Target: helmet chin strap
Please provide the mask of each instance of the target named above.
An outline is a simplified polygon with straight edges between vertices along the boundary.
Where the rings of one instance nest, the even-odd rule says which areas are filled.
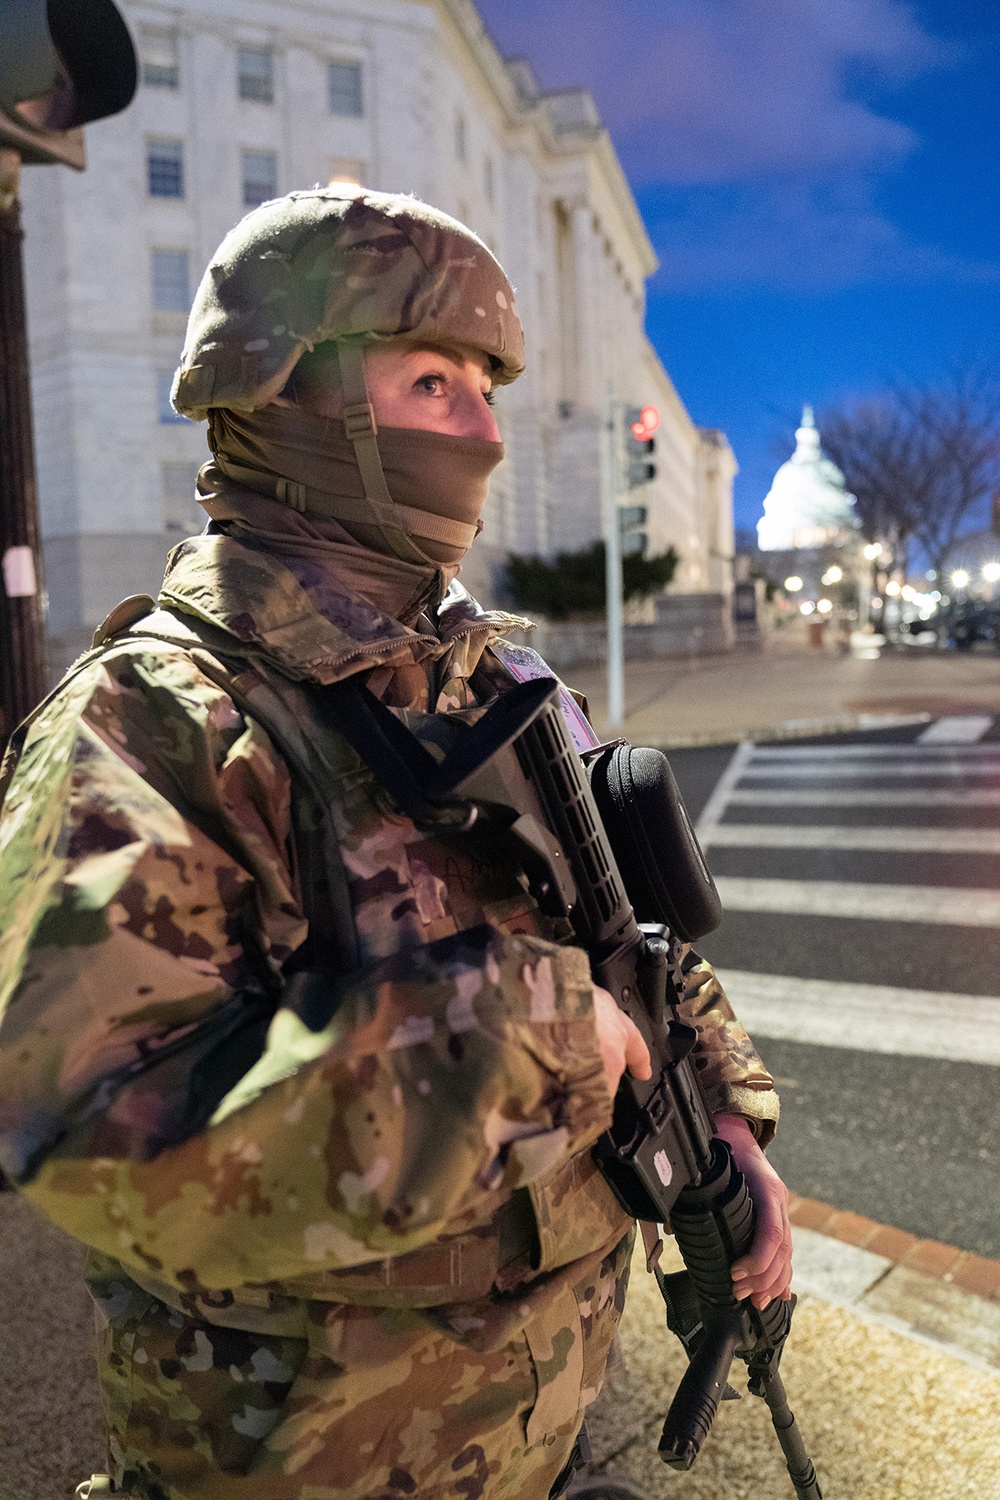
[[[377,526],[387,546],[403,561],[425,564],[434,562],[415,543],[402,526],[399,511],[388,489],[377,442],[378,427],[367,387],[363,347],[341,340],[336,343],[344,402],[343,419],[347,438],[351,441],[364,488],[368,512],[363,519]]]

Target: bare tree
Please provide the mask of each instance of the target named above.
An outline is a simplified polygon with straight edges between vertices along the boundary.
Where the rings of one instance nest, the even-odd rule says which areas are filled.
[[[910,546],[915,542],[939,574],[955,541],[977,519],[976,512],[1000,484],[1000,385],[995,377],[978,370],[963,370],[937,388],[897,387],[853,405],[826,410],[820,422],[824,448],[845,475],[848,489],[857,496],[857,514],[866,538],[888,544],[897,563],[905,564]]]

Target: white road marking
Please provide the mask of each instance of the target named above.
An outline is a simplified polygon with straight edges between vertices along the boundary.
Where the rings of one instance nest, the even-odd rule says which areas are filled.
[[[721,823],[710,832],[707,842],[712,847],[785,848],[807,848],[821,850],[870,850],[878,852],[921,852],[975,854],[1000,854],[1000,829],[877,826],[733,824]]]
[[[858,758],[924,760],[932,765],[935,758],[946,757],[974,764],[984,758],[1000,759],[1000,743],[985,742],[976,744],[957,745],[931,744],[882,745],[869,743],[848,745],[755,747],[752,759],[755,764],[764,761],[834,760]]]
[[[817,881],[720,876],[715,879],[724,909],[775,913],[783,915],[804,915],[975,927],[1000,927],[1000,890],[914,885]]]
[[[976,762],[950,758],[931,761],[894,761],[881,766],[877,764],[839,763],[824,762],[813,764],[794,762],[783,765],[772,763],[757,764],[752,762],[743,769],[741,779],[781,778],[786,779],[818,778],[827,779],[856,779],[881,777],[891,779],[978,776],[997,776],[1000,772],[1000,758],[982,759]]]
[[[918,737],[918,743],[969,743],[980,740],[993,723],[993,715],[946,716],[938,719],[927,727]]]
[[[751,789],[729,793],[726,805],[779,806],[877,807],[896,806],[914,808],[937,806],[963,808],[986,807],[1000,807],[1000,789],[914,789],[861,789],[837,791]]]
[[[702,811],[695,828],[698,838],[709,835],[724,813],[734,788],[743,775],[745,767],[753,755],[754,746],[752,741],[743,741],[737,747],[724,771],[715,786]]]
[[[720,969],[718,975],[741,1021],[752,1035],[898,1055],[910,1055],[1000,1065],[1000,998],[974,996],[752,973]]]

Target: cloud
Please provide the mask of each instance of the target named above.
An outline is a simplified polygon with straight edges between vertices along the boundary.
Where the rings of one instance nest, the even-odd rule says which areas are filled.
[[[959,59],[958,49],[926,33],[905,0],[476,0],[486,23],[505,55],[526,55],[544,88],[582,85],[592,92],[642,206],[661,261],[660,286],[694,287],[740,282],[803,286],[836,286],[881,275],[932,276],[955,272],[956,262],[931,248],[911,245],[877,206],[877,183],[902,165],[919,142],[913,130],[881,106],[894,86]],[[992,274],[989,268],[968,268],[968,275]]]
[[[895,83],[948,60],[951,50],[922,30],[902,0],[479,0],[483,15],[505,52],[523,52],[536,66],[543,88],[584,84],[594,95],[634,182],[701,184],[896,162],[916,144],[912,130],[850,93],[851,78]]]

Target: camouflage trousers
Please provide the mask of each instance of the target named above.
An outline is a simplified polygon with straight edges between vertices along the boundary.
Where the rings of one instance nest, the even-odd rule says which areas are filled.
[[[549,1303],[548,1320],[532,1317],[499,1347],[479,1350],[445,1333],[419,1311],[305,1302],[304,1336],[287,1337],[193,1320],[135,1285],[115,1262],[93,1255],[87,1281],[99,1312],[99,1370],[108,1422],[110,1468],[119,1491],[148,1500],[431,1500],[546,1500],[569,1461],[586,1406],[597,1395],[624,1303],[633,1235],[629,1234],[600,1264]]]

